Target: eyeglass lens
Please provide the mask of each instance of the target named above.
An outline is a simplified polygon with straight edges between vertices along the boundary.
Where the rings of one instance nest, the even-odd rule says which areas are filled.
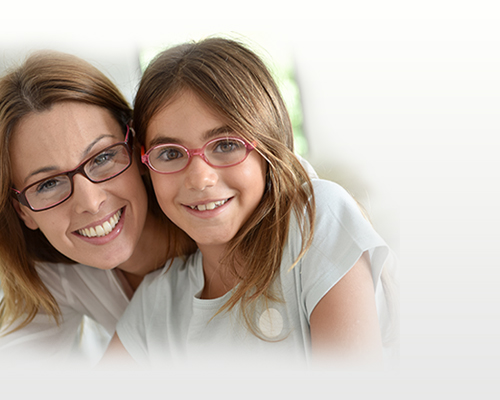
[[[67,173],[47,178],[47,179],[36,182],[25,190],[25,197],[32,208],[36,210],[41,210],[55,205],[65,200],[71,196],[73,190],[72,179],[74,174]],[[102,182],[110,179],[127,169],[130,164],[131,159],[128,151],[124,144],[120,144],[108,148],[86,161],[83,165],[83,172],[89,180],[95,183]]]
[[[244,160],[247,154],[247,149],[244,141],[234,138],[223,138],[207,143],[203,149],[202,148],[205,161],[214,166],[221,167],[234,165]],[[186,167],[189,161],[192,156],[200,153],[194,152],[189,156],[188,150],[181,146],[172,144],[158,146],[152,149],[149,155],[149,161],[153,168],[162,172],[176,172],[181,170]]]

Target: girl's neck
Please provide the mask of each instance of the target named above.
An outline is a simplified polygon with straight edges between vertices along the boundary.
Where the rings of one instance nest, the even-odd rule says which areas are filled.
[[[227,266],[222,265],[220,261],[226,249],[226,246],[208,246],[198,245],[203,256],[203,268],[205,284],[201,296],[202,299],[213,299],[218,298],[224,295],[232,289],[238,284],[239,279],[233,275]]]
[[[167,242],[168,238],[166,230],[161,222],[156,219],[153,215],[148,212],[142,234],[131,257],[124,263],[117,267],[123,272],[131,286],[135,290],[142,280],[145,275],[163,266],[167,260]]]

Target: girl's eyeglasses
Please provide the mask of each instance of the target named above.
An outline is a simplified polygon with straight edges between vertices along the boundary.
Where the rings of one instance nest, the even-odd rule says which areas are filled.
[[[99,183],[107,181],[114,178],[122,173],[129,168],[132,162],[133,144],[134,133],[132,129],[127,125],[126,139],[122,142],[116,143],[104,149],[97,154],[87,159],[74,169],[48,177],[31,184],[20,191],[16,189],[12,188],[18,201],[32,210],[37,212],[47,210],[56,206],[62,203],[71,197],[74,187],[73,178],[76,174],[80,174],[84,176],[93,183]]]
[[[194,156],[199,156],[208,164],[213,167],[220,168],[230,167],[238,164],[244,161],[250,152],[255,149],[255,144],[250,144],[240,138],[232,137],[216,138],[208,142],[201,149],[190,149],[178,144],[160,144],[153,147],[144,155],[144,146],[142,149],[142,155],[141,160],[145,164],[152,170],[159,173],[168,174],[179,172],[186,168]]]

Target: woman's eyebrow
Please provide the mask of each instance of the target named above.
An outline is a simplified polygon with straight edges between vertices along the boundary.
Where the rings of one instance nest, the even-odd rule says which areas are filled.
[[[43,174],[51,172],[56,172],[60,169],[56,166],[53,165],[49,166],[45,166],[33,171],[25,177],[23,184],[25,184],[31,178],[39,174]],[[90,143],[84,150],[82,154],[81,162],[85,161],[85,159],[91,152],[95,145],[103,139],[108,137],[115,138],[115,136],[108,134],[103,134]]]
[[[45,166],[47,167],[43,167],[36,170],[27,175],[24,180],[23,183],[25,185],[29,179],[39,174],[43,174],[51,172],[54,172],[58,170],[57,166]]]
[[[116,137],[110,134],[104,134],[100,136],[99,136],[86,147],[82,154],[82,161],[90,154],[94,146],[103,139],[109,137],[114,138]]]

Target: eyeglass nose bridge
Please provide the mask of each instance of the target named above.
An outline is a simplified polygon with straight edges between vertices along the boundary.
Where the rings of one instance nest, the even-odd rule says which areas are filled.
[[[88,180],[93,183],[98,183],[101,181],[97,181],[93,179],[87,174],[85,170],[85,165],[86,167],[87,163],[84,163],[73,170],[66,173],[66,174],[70,180],[71,184],[71,188],[73,192],[74,180],[74,176],[78,174],[80,174],[86,178]]]
[[[204,147],[192,150],[186,149],[188,153],[189,157],[188,161],[185,168],[190,164],[194,156],[198,156],[203,159],[204,162],[213,167],[214,166],[210,163],[205,154],[205,150],[206,146],[204,146]]]

